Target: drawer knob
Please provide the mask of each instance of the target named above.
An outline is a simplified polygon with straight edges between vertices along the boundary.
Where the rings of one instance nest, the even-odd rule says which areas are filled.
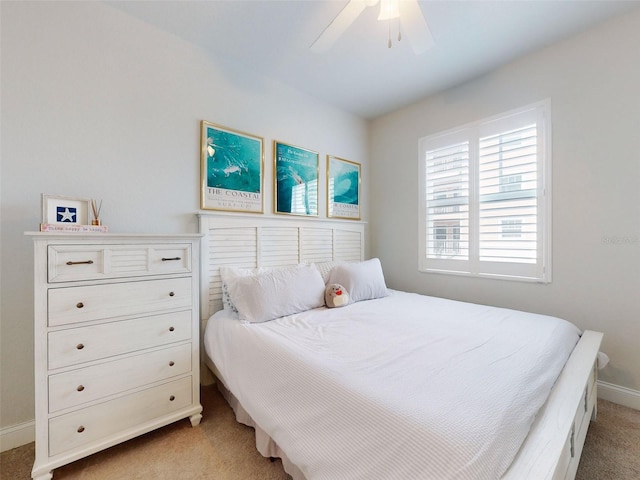
[[[175,365],[174,361],[170,361],[169,364],[170,368],[171,367]]]
[[[84,344],[80,343],[75,347],[79,350],[82,350],[84,348]]]
[[[79,392],[81,392],[86,388],[83,385],[79,385],[77,388],[78,393]]]
[[[172,332],[176,329],[172,326],[170,328],[169,326],[169,331]]]
[[[83,302],[78,302],[80,303],[77,303],[76,307],[79,309],[83,308],[84,306]]]
[[[174,292],[170,292],[169,295],[170,296],[172,297],[176,295],[175,294]]]
[[[175,396],[171,395],[169,399],[170,401],[174,401],[175,400]]]
[[[77,432],[80,433],[84,432],[85,428],[84,426],[80,426],[77,428]]]
[[[88,260],[86,261],[67,261],[66,264],[70,266],[73,265],[88,264],[92,264],[94,263],[93,260]]]
[[[166,258],[164,257],[160,260],[165,261],[177,261],[181,260],[181,257],[177,256],[179,257]]]

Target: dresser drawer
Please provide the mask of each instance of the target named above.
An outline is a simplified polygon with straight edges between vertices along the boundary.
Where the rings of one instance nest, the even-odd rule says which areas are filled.
[[[130,277],[154,274],[186,273],[191,272],[191,244],[152,244],[150,245],[52,245],[48,247],[48,281],[52,283],[83,280]]]
[[[89,447],[92,443],[100,441],[112,435],[120,433],[124,434],[129,430],[150,421],[186,407],[192,404],[192,377],[186,377],[181,379],[86,408],[67,414],[51,418],[49,422],[49,455],[53,456],[78,447]]]
[[[48,246],[48,282],[54,282],[93,279],[99,278],[104,276],[105,261],[104,259],[105,249],[101,247],[82,245],[84,246]]]
[[[49,332],[48,337],[48,357],[49,369],[53,369],[101,359],[153,347],[191,339],[191,310],[145,317],[127,320]]]
[[[120,316],[144,314],[178,308],[188,307],[192,304],[191,278],[175,278],[167,279],[72,287],[54,288],[48,290],[48,326],[54,326],[96,320],[107,319]]]
[[[191,371],[191,355],[192,345],[189,343],[150,352],[62,373],[49,376],[49,412],[51,413],[135,388],[141,385],[149,384],[183,374]]]

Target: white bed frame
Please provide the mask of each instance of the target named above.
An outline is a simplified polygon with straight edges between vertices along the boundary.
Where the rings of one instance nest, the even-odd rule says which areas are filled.
[[[287,266],[296,264],[337,260],[362,261],[365,255],[365,222],[339,221],[290,216],[283,217],[200,213],[199,218],[200,231],[203,235],[201,258],[201,316],[203,329],[208,318],[222,307],[222,294],[219,270],[221,266],[235,266],[249,268]],[[590,420],[595,420],[597,409],[597,355],[603,335],[599,332],[585,331],[560,375],[548,400],[538,415],[525,442],[502,480],[574,480]],[[210,383],[215,377],[216,369],[210,359],[204,357],[203,362],[213,374],[203,379],[203,383]]]

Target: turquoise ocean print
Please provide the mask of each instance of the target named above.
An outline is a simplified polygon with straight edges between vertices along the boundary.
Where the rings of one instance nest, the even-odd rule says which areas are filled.
[[[255,193],[261,193],[261,141],[212,128],[207,128],[207,187],[241,191]]]
[[[359,170],[357,165],[333,159],[331,159],[331,164],[330,168],[332,173],[333,181],[333,202],[354,205],[358,205],[359,201]]]

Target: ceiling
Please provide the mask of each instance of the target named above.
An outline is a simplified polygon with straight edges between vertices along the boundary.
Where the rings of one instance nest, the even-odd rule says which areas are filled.
[[[309,46],[346,4],[348,0],[263,0],[259,1],[229,0],[135,1],[104,1],[111,6],[200,46],[214,59],[241,67],[243,72],[277,80],[363,118],[375,118],[429,95],[479,76],[517,58],[569,37],[597,24],[640,7],[640,0],[628,1],[609,0],[591,1],[585,0],[419,1],[434,38],[435,46],[422,54],[415,55],[408,41],[394,41],[392,48],[387,48],[388,24],[377,20],[379,7],[368,7],[327,52],[320,54],[310,51]]]

